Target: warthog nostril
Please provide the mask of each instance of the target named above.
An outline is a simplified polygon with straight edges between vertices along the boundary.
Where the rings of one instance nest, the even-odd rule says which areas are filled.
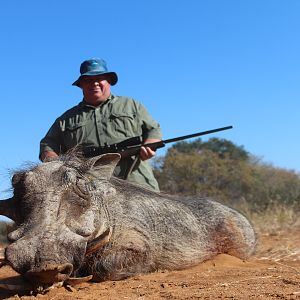
[[[66,263],[61,265],[51,264],[46,264],[41,267],[28,271],[25,275],[31,282],[38,283],[51,284],[57,282],[64,281],[69,278],[73,270],[73,265],[69,263]]]

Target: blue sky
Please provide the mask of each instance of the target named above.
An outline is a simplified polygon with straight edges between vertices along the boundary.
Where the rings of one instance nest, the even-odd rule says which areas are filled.
[[[107,61],[109,69],[118,73],[120,82],[113,88],[113,94],[131,96],[144,104],[155,119],[161,124],[165,139],[233,124],[235,128],[212,136],[228,139],[275,166],[300,172],[299,148],[300,74],[300,41],[299,37],[300,23],[300,0],[187,0],[183,1],[167,0],[115,0],[105,1],[93,0],[77,1],[71,0],[31,1],[11,0],[0,3],[0,15],[1,41],[0,48],[1,78],[0,82],[2,103],[0,126],[1,145],[0,150],[0,198],[9,197],[10,178],[9,171],[29,161],[38,162],[39,142],[55,119],[67,109],[81,101],[82,97],[81,90],[70,85],[79,76],[79,64],[87,58],[100,57]],[[163,155],[165,150],[159,150],[158,154]]]

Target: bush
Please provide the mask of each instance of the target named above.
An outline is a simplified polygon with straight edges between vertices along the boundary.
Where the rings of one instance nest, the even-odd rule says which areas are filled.
[[[292,207],[294,210],[299,211],[300,193],[300,177],[295,172],[277,168],[261,162],[240,147],[230,142],[223,140],[213,139],[205,144],[200,141],[189,143],[180,143],[176,144],[168,150],[166,155],[157,159],[154,165],[154,171],[160,185],[162,191],[173,194],[192,195],[211,197],[224,203],[234,207],[240,206],[247,202],[247,208],[251,213],[267,211],[275,207]]]

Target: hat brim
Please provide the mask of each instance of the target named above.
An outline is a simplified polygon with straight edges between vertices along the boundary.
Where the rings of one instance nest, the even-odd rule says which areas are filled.
[[[114,72],[105,72],[93,71],[89,71],[91,72],[83,73],[72,85],[80,87],[80,82],[82,78],[82,77],[87,76],[107,75],[109,78],[109,82],[111,85],[115,85],[117,83],[118,79],[118,77],[116,73]]]

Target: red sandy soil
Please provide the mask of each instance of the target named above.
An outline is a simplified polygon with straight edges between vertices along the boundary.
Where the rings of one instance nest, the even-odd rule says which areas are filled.
[[[152,299],[300,299],[300,229],[291,229],[291,230],[274,234],[259,234],[257,251],[251,259],[244,261],[228,255],[220,255],[213,259],[186,270],[167,272],[159,272],[135,277],[120,281],[110,281],[102,283],[82,283],[72,288],[61,287],[52,289],[44,295],[30,296],[27,292],[10,293],[0,289],[0,299],[40,299],[44,300],[77,299],[137,299],[141,300]],[[21,277],[6,265],[0,271],[0,281],[13,284],[22,282]]]

